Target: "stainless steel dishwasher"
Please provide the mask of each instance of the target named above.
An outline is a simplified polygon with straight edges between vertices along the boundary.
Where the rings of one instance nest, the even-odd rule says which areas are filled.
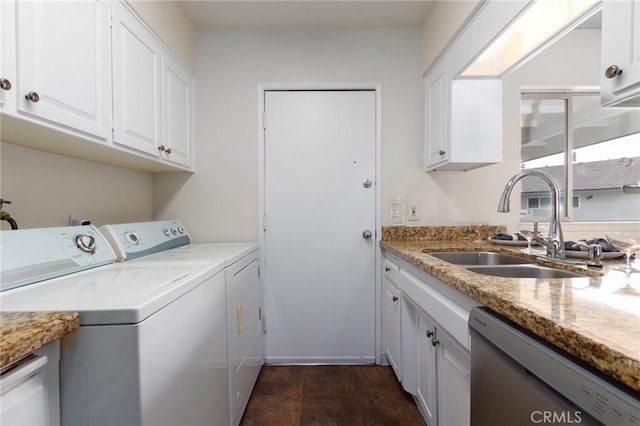
[[[579,364],[521,328],[487,309],[480,307],[472,310],[469,321],[471,336],[471,422],[472,426],[569,424],[588,425],[594,424],[617,425],[640,425],[640,395],[624,385],[617,385],[597,372]]]

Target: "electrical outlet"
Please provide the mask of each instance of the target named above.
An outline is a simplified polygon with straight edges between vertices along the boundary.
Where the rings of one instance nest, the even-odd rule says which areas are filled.
[[[409,205],[408,214],[408,220],[411,221],[418,221],[419,219],[419,208],[417,203],[412,203]]]
[[[74,214],[70,214],[69,217],[69,226],[74,226],[89,225],[91,224],[90,220],[86,219],[84,219],[79,215]]]

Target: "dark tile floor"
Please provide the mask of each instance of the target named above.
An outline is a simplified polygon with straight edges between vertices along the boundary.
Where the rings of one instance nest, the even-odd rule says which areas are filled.
[[[367,425],[411,426],[425,424],[410,394],[406,393],[396,379],[392,369],[386,366],[264,366],[256,384],[241,422],[241,426],[336,425],[354,426]]]

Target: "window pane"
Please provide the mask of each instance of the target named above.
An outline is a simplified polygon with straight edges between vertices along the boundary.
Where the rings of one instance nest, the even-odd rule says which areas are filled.
[[[521,104],[521,126],[522,140],[521,153],[523,169],[536,168],[547,172],[553,176],[560,186],[562,200],[567,192],[563,186],[566,169],[564,152],[569,145],[568,135],[563,131],[565,124],[565,111],[571,110],[573,149],[571,153],[571,187],[573,191],[572,207],[572,221],[619,221],[640,219],[640,123],[640,109],[624,108],[601,108],[599,95],[546,93],[543,99],[531,99],[525,94]],[[541,218],[550,216],[549,193],[544,183],[538,179],[523,179],[522,184],[522,198],[539,197],[539,206],[527,210],[527,215]],[[561,216],[565,216],[564,211],[565,202],[561,200]]]
[[[574,194],[580,196],[583,200],[580,210],[574,212],[574,221],[638,220],[640,217],[640,194],[626,193],[622,190],[623,186],[639,184],[640,178],[640,110],[620,108],[601,108],[599,96],[575,96],[573,104],[574,127],[573,182]]]

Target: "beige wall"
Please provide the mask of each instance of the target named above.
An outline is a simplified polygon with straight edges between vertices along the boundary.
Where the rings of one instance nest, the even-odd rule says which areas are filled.
[[[119,222],[132,222],[152,220],[152,179],[150,174],[129,170],[32,149],[5,142],[0,142],[0,197],[13,201],[11,205],[5,205],[3,209],[9,212],[21,228],[68,226],[69,214],[77,214],[92,221],[96,225]],[[0,222],[3,230],[10,228],[6,222]]]
[[[129,3],[133,8],[181,60],[188,69],[195,74],[196,64],[196,50],[195,45],[196,31],[194,26],[179,3],[175,1],[165,0],[160,1],[152,0],[130,0]]]
[[[479,2],[479,0],[462,0],[460,1],[439,1],[432,11],[424,25],[422,31],[422,72],[425,73],[442,52],[449,44],[460,28],[467,20]]]
[[[199,32],[196,105],[196,173],[192,175],[154,175],[154,210],[158,218],[181,217],[190,231],[198,233],[202,241],[258,240],[258,140],[257,93],[258,83],[289,82],[382,82],[382,153],[383,199],[385,203],[392,195],[414,193],[424,205],[428,204],[428,187],[421,184],[427,177],[420,169],[419,160],[422,156],[422,117],[423,101],[420,62],[420,30],[221,30]]]

